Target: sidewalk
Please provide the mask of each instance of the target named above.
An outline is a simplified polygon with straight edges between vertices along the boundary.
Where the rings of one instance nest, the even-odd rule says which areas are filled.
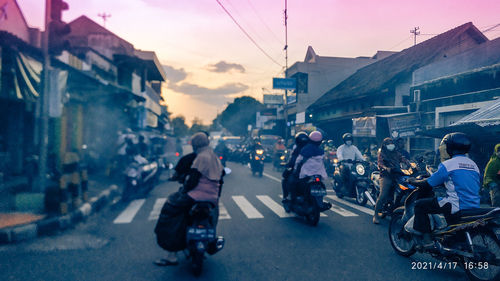
[[[53,216],[30,212],[19,212],[7,209],[4,205],[0,210],[0,244],[13,243],[33,239],[37,237],[58,232],[69,228],[75,224],[80,222],[101,209],[121,194],[119,189],[110,178],[103,176],[89,176],[88,193],[89,201],[84,203],[77,209],[65,215]],[[5,197],[6,191],[2,191],[3,194]],[[4,202],[12,199],[7,198]]]

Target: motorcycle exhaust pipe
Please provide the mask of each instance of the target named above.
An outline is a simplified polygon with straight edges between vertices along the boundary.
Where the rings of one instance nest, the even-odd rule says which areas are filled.
[[[367,191],[364,192],[365,195],[373,206],[375,206],[376,203],[374,199],[372,198],[371,194]]]

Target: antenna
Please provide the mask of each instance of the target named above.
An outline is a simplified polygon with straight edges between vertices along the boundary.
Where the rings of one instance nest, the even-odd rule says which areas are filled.
[[[97,15],[103,19],[103,26],[106,27],[106,23],[107,19],[111,17],[111,14],[107,14],[104,12],[105,13],[100,13]]]
[[[411,31],[409,32],[414,34],[414,45],[416,45],[416,39],[417,35],[420,35],[419,27],[415,27],[414,29],[410,30]]]

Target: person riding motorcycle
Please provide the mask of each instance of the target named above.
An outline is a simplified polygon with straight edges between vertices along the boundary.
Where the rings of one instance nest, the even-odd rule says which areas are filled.
[[[339,166],[342,182],[342,188],[346,194],[350,193],[348,189],[350,188],[349,179],[352,166],[352,162],[357,160],[364,161],[363,156],[357,147],[353,143],[353,136],[349,133],[345,133],[342,137],[344,144],[338,147],[337,152],[337,160],[341,163],[340,168]]]
[[[282,175],[283,178],[282,183],[283,199],[283,203],[287,203],[289,199],[288,198],[289,192],[292,187],[296,184],[296,180],[293,174],[293,169],[295,165],[296,160],[301,150],[309,141],[309,136],[304,132],[300,132],[295,135],[295,146],[291,155],[289,161],[286,166],[286,168]]]
[[[294,170],[299,179],[298,183],[295,187],[295,191],[301,192],[307,181],[309,176],[320,175],[324,179],[328,178],[326,171],[323,160],[324,154],[324,150],[320,148],[323,138],[322,134],[318,131],[312,131],[309,136],[309,142],[301,150],[295,162]]]
[[[422,234],[421,247],[426,248],[433,247],[434,243],[431,237],[431,228],[428,214],[435,214],[442,213],[447,220],[453,219],[460,210],[480,208],[480,173],[478,167],[475,162],[466,156],[471,147],[471,142],[469,138],[466,134],[456,132],[445,135],[440,144],[440,154],[447,153],[449,159],[439,164],[437,171],[428,178],[423,180],[409,179],[410,184],[420,187],[425,194],[422,199],[417,200],[414,208],[415,213],[413,230],[417,232],[416,234]],[[447,197],[437,198],[433,196],[432,188],[445,184]]]
[[[380,214],[383,206],[391,197],[393,193],[394,189],[394,183],[397,179],[398,173],[400,170],[400,164],[407,161],[397,149],[393,139],[389,138],[385,138],[382,143],[382,145],[378,153],[378,166],[380,173],[380,193],[378,198],[376,202],[374,215],[373,220],[373,224],[378,224],[381,214]]]
[[[209,140],[206,134],[200,132],[192,136],[191,141],[194,153],[196,154],[183,185],[178,191],[170,195],[162,208],[160,218],[162,220],[167,221],[171,218],[181,216],[187,216],[187,213],[196,202],[211,202],[216,206],[212,215],[212,225],[216,226],[218,215],[218,200],[220,196],[221,187],[223,183],[224,168],[215,154],[209,146]],[[160,225],[160,219],[155,230],[157,236],[158,244],[168,252],[167,258],[158,260],[155,263],[162,266],[169,265],[174,265],[178,263],[176,255],[176,251],[183,250],[174,247],[166,240],[171,239],[176,241],[180,239],[184,239],[184,237],[161,237],[159,229],[164,226]],[[167,248],[165,245],[171,245]],[[178,224],[182,227],[183,224]]]
[[[225,166],[225,163],[229,154],[229,149],[226,145],[224,140],[222,139],[221,138],[218,142],[217,146],[215,147],[214,151],[219,157],[219,158],[224,166]],[[220,158],[221,156],[222,158],[222,159]]]

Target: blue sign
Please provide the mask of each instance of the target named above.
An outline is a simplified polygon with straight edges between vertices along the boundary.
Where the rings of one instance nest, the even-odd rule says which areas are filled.
[[[295,90],[297,86],[297,83],[295,78],[273,78],[273,89],[280,89],[291,90]]]

